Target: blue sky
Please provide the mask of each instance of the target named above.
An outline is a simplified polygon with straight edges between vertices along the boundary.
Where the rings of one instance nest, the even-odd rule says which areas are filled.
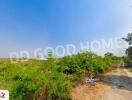
[[[38,48],[44,48],[48,46],[52,46],[63,45],[70,43],[77,45],[81,42],[84,41],[91,41],[97,39],[103,39],[101,38],[107,39],[113,37],[118,37],[125,35],[129,32],[131,32],[132,22],[132,10],[131,6],[132,4],[132,0],[0,0],[0,56],[7,56],[9,52],[20,50],[32,50]]]

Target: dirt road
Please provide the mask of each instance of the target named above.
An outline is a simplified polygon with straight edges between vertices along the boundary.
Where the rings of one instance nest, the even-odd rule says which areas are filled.
[[[72,90],[72,99],[75,100],[132,100],[132,73],[127,70],[128,69],[120,68],[116,68],[118,69],[109,72],[103,75],[102,81],[101,82],[97,82],[95,85],[91,85],[85,84],[86,85],[81,85],[77,87]]]

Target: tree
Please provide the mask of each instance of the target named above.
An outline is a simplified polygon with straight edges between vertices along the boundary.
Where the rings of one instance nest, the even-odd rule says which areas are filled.
[[[48,59],[53,58],[53,52],[52,51],[48,51]]]
[[[132,45],[132,33],[128,33],[127,37],[125,38],[121,38],[124,40],[127,42],[128,42],[129,45]],[[126,48],[126,53],[129,57],[130,56],[132,55],[132,46],[131,46],[127,49]]]
[[[132,65],[132,45],[131,47],[132,43],[132,33],[128,33],[127,37],[125,38],[121,38],[124,40],[130,45],[128,48],[127,50],[126,48],[126,53],[127,55],[124,60],[124,62],[126,62],[128,67],[131,67]]]
[[[128,33],[127,37],[125,38],[121,38],[124,40],[130,44],[128,45],[132,45],[132,33]]]
[[[103,55],[106,57],[110,57],[114,56],[114,54],[109,52],[108,52]]]
[[[128,56],[132,56],[132,46],[130,46],[126,51],[126,53]]]

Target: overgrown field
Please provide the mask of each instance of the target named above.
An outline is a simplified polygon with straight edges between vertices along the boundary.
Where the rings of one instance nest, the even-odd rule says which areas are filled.
[[[91,52],[82,52],[84,53],[79,53],[75,55],[70,56],[66,56],[62,58],[50,58],[46,61],[34,60],[33,59],[26,62],[21,63],[11,64],[9,59],[0,59],[0,89],[6,89],[10,91],[10,100],[71,100],[70,91],[73,86],[78,82],[83,81],[84,78],[87,73],[90,76],[94,75],[98,75],[101,73],[105,72],[113,63],[117,63],[119,61],[117,57],[112,56],[108,56],[102,57],[95,54]]]

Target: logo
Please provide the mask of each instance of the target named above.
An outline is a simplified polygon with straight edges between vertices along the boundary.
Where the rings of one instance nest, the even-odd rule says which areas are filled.
[[[9,91],[7,90],[0,90],[0,100],[9,100]]]

